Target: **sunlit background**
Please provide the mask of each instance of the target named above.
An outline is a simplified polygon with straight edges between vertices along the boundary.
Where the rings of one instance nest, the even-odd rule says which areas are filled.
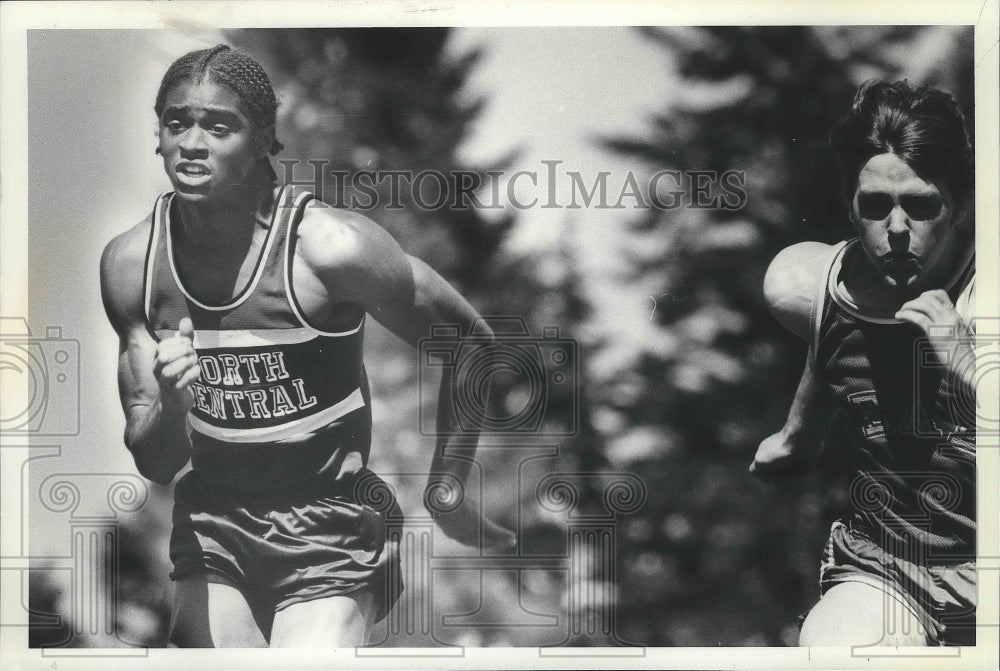
[[[554,325],[577,367],[573,387],[548,390],[541,436],[529,432],[482,449],[482,503],[489,516],[521,533],[521,554],[544,559],[497,571],[439,570],[430,583],[409,582],[399,610],[430,603],[433,636],[382,628],[375,638],[387,645],[790,645],[797,641],[797,617],[817,599],[818,562],[829,525],[845,501],[834,449],[828,450],[821,472],[769,487],[753,481],[745,471],[760,440],[781,426],[805,353],[767,314],[760,291],[763,270],[779,248],[804,239],[831,241],[849,236],[826,132],[861,82],[870,77],[905,78],[951,89],[968,115],[972,107],[972,30],[953,27],[861,28],[788,28],[648,29],[624,28],[281,30],[181,33],[154,31],[29,31],[30,326],[35,336],[60,325],[63,338],[79,340],[80,394],[51,395],[49,413],[65,416],[79,399],[80,433],[54,441],[63,447],[31,462],[31,555],[72,555],[66,515],[40,503],[38,489],[55,473],[135,473],[121,439],[124,423],[116,392],[117,341],[101,309],[97,264],[106,241],[141,220],[168,183],[157,155],[153,103],[162,73],[181,54],[225,41],[257,57],[269,72],[281,99],[278,130],[286,159],[324,160],[334,169],[524,171],[538,174],[537,186],[522,178],[516,197],[540,204],[524,209],[506,206],[481,210],[372,209],[366,213],[455,284],[483,314],[522,317],[533,336]],[[118,634],[75,633],[69,574],[40,563],[32,575],[33,645],[164,645],[171,597],[167,551],[171,489],[150,484],[147,504],[118,516]],[[420,417],[433,407],[434,375],[421,370],[418,355],[376,326],[366,339],[376,427],[370,466],[395,487],[408,517],[421,514],[421,490],[409,473],[426,471],[435,442],[421,432]],[[619,196],[631,176],[640,186],[661,169],[737,171],[745,178],[746,201],[737,209],[680,207],[665,212]],[[574,513],[611,522],[614,561],[563,565],[574,515],[538,493],[543,477],[562,471],[578,496]],[[606,172],[609,207],[571,207],[571,170],[589,187]],[[525,401],[525,380],[510,376],[497,384],[497,413]],[[605,495],[615,476],[640,486],[641,508]],[[435,555],[460,558],[469,552],[435,534]],[[593,632],[572,630],[571,622],[598,622]],[[549,184],[547,162],[559,161],[556,184]],[[542,208],[552,188],[561,207]]]

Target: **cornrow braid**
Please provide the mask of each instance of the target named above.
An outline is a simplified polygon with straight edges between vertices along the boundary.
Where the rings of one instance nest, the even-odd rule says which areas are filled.
[[[190,52],[180,57],[169,67],[162,80],[153,109],[158,118],[162,115],[167,95],[178,85],[185,82],[201,82],[211,79],[228,87],[236,93],[250,118],[257,124],[272,131],[272,141],[269,152],[273,156],[284,148],[274,133],[278,103],[274,90],[266,73],[260,64],[251,57],[231,49],[228,45],[218,44],[214,48]],[[269,161],[263,158],[269,176],[272,181],[278,180]]]

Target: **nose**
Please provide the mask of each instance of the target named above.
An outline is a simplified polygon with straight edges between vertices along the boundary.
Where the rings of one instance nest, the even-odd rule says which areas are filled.
[[[193,124],[184,134],[179,145],[182,158],[192,159],[207,158],[208,149],[204,142],[204,131],[197,124]]]
[[[910,232],[909,219],[905,211],[898,203],[889,214],[887,234],[890,246],[893,251],[906,251],[909,243]]]

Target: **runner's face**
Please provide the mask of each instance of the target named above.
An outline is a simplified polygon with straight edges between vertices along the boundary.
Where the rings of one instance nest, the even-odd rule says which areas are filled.
[[[929,277],[941,278],[944,264],[953,264],[960,218],[947,187],[940,179],[928,180],[920,176],[898,156],[888,153],[874,156],[862,167],[851,205],[852,217],[869,260],[883,277],[888,285],[898,289],[926,289],[935,287],[925,286]]]
[[[202,82],[181,82],[168,93],[160,120],[159,145],[166,173],[179,197],[190,200],[197,200],[216,197],[230,191],[234,185],[247,184],[257,161],[265,152],[257,127],[241,109],[239,96],[230,89],[206,79]]]

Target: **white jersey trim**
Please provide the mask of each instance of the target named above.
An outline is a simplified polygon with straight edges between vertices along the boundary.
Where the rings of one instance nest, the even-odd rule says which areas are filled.
[[[194,345],[195,349],[202,349],[233,348],[299,344],[316,339],[317,335],[307,328],[268,329],[232,330],[215,331],[211,330],[195,330]],[[163,339],[172,337],[179,332],[175,330],[164,329],[157,331],[157,336]]]
[[[818,349],[829,281],[831,276],[839,272],[839,258],[849,241],[843,241],[834,246],[833,251],[824,264],[825,273],[817,289],[812,311],[810,315],[810,330],[811,340],[807,355],[809,361],[815,364],[815,356]]]
[[[357,327],[350,330],[339,332],[331,332],[318,329],[309,324],[300,310],[294,294],[291,272],[293,262],[292,247],[292,239],[293,231],[296,227],[296,219],[300,208],[313,197],[311,193],[303,192],[294,200],[294,208],[287,224],[284,266],[284,278],[286,297],[293,313],[302,325],[314,333],[327,337],[339,337],[351,335],[359,332],[364,325],[366,315],[362,316]]]
[[[351,412],[366,406],[360,387],[343,400],[328,408],[308,417],[275,426],[245,429],[223,428],[212,425],[197,417],[192,412],[188,412],[188,422],[191,429],[205,436],[230,443],[269,443],[300,436],[320,429]]]
[[[859,306],[850,299],[839,280],[840,271],[843,258],[850,247],[860,244],[860,239],[854,238],[843,244],[834,259],[829,276],[827,286],[828,292],[837,305],[853,316],[864,321],[880,324],[901,324],[906,322],[895,318],[894,313],[888,313],[869,310]],[[943,288],[947,291],[951,291],[964,276],[974,277],[974,273],[969,273],[971,267],[974,262],[974,246],[970,246],[958,267]]]
[[[146,254],[144,285],[144,311],[147,323],[151,323],[150,313],[155,273],[156,252],[158,247],[161,225],[161,214],[164,195],[160,195],[154,205],[150,237]]]
[[[197,300],[187,291],[178,274],[174,257],[169,212],[169,202],[165,212],[166,243],[169,266],[177,287],[186,298],[199,307],[208,311],[227,311],[237,307],[250,298],[264,273],[276,236],[274,232],[278,214],[287,191],[287,187],[281,187],[273,209],[265,243],[256,264],[252,278],[240,293],[235,300],[223,305],[217,306],[208,305]]]

